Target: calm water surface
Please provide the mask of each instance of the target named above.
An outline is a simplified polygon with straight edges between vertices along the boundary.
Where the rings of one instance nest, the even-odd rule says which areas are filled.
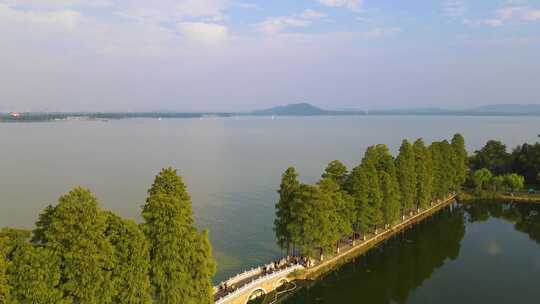
[[[494,304],[537,303],[540,298],[540,223],[540,205],[513,204],[500,202],[492,203],[477,203],[455,205],[442,211],[419,225],[385,243],[385,244],[328,275],[321,280],[302,289],[286,301],[287,304],[320,303],[486,303]]]
[[[208,228],[219,264],[216,282],[245,268],[263,263],[280,255],[273,238],[272,226],[277,189],[281,173],[290,165],[296,166],[305,182],[314,182],[329,161],[339,159],[351,166],[359,162],[366,147],[378,143],[385,143],[395,152],[404,136],[411,139],[422,137],[428,142],[450,137],[456,132],[461,132],[467,140],[470,151],[481,147],[488,139],[497,138],[512,146],[527,141],[535,141],[540,121],[538,117],[502,117],[371,116],[367,117],[334,117],[280,118],[273,120],[268,118],[190,119],[164,120],[140,119],[99,122],[75,122],[0,124],[0,226],[32,227],[39,213],[47,204],[55,202],[60,195],[77,185],[88,187],[98,196],[102,206],[127,217],[139,219],[140,209],[154,176],[163,166],[177,166],[189,187],[197,220],[201,228]]]

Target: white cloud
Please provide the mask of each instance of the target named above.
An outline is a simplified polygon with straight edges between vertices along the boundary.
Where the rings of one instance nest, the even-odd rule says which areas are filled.
[[[469,20],[467,19],[463,20],[463,24],[471,26],[479,26],[484,25],[494,27],[499,27],[505,25],[505,24],[514,20],[529,21],[540,21],[540,10],[529,8],[531,7],[519,6],[509,6],[496,10],[494,18],[475,20]]]
[[[256,30],[263,33],[268,34],[275,34],[280,32],[288,28],[298,28],[307,27],[311,25],[314,20],[324,18],[325,14],[316,11],[311,9],[305,9],[302,13],[290,16],[285,16],[271,17],[255,25]]]
[[[227,27],[217,24],[212,23],[194,22],[183,22],[178,24],[178,29],[189,41],[197,43],[210,44],[210,45],[224,42],[227,39],[228,31]]]
[[[307,9],[303,11],[299,16],[306,19],[317,19],[324,18],[326,15],[320,12],[311,9]]]
[[[536,9],[538,10],[528,10],[523,16],[524,19],[528,21],[540,21],[540,9]]]
[[[310,25],[311,21],[299,18],[293,17],[283,16],[278,17],[274,17],[268,18],[262,22],[257,24],[256,27],[257,31],[267,34],[276,34],[289,27],[306,27]]]
[[[319,0],[319,3],[326,6],[333,7],[337,7],[346,8],[354,11],[358,11],[360,9],[363,2],[362,0]]]
[[[466,11],[466,6],[464,1],[458,0],[451,0],[453,1],[448,1],[443,4],[442,10],[444,15],[452,17],[459,17],[464,15]]]
[[[365,32],[362,32],[361,35],[363,38],[370,39],[374,39],[386,37],[395,35],[400,33],[401,29],[396,27],[392,27],[390,28],[374,28]]]
[[[3,2],[9,6],[14,7],[19,7],[31,9],[64,9],[71,8],[94,7],[108,7],[113,6],[113,2],[109,0],[50,0],[0,0],[0,2]]]
[[[66,10],[50,12],[43,12],[21,11],[16,10],[4,4],[0,4],[0,24],[10,24],[14,30],[33,32],[47,31],[60,32],[66,32],[73,31],[81,20],[81,15],[76,11],[70,10]]]

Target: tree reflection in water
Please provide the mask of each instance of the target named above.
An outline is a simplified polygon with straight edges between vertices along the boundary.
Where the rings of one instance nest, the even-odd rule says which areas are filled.
[[[464,212],[463,207],[456,204],[442,210],[435,215],[401,234],[396,236],[377,248],[370,251],[352,262],[329,274],[321,280],[301,290],[290,298],[286,303],[355,303],[361,300],[362,303],[405,303],[410,293],[420,285],[448,260],[453,260],[458,256],[460,249],[460,243],[465,233]]]
[[[395,237],[352,262],[345,265],[318,281],[309,284],[290,297],[285,303],[292,304],[333,303],[406,303],[412,300],[412,294],[430,278],[435,271],[450,261],[455,260],[460,254],[461,243],[465,235],[465,228],[468,223],[485,222],[492,217],[512,224],[515,230],[526,234],[531,240],[540,245],[540,205],[497,202],[471,202],[462,204],[454,204],[407,231]],[[465,278],[463,284],[469,284]],[[499,248],[491,248],[495,251]],[[491,286],[496,288],[496,284]]]

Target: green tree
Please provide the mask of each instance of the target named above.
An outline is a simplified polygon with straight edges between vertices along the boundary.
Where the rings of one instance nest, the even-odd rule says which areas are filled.
[[[330,162],[322,175],[322,179],[329,178],[333,180],[338,184],[340,188],[343,188],[346,182],[348,174],[348,170],[346,166],[341,162],[339,160],[335,160],[331,162]]]
[[[474,172],[472,178],[475,188],[478,191],[485,190],[489,184],[493,177],[493,175],[489,169],[485,168],[484,168]]]
[[[212,296],[211,281],[215,266],[208,243],[206,233],[200,234],[194,226],[194,222],[191,201],[185,185],[174,169],[168,168],[162,170],[156,177],[152,186],[148,191],[149,195],[143,208],[142,214],[144,221],[142,227],[150,246],[150,275],[152,284],[154,288],[156,301],[165,304],[204,304],[213,302]]]
[[[455,165],[454,165],[456,172],[455,179],[454,183],[458,191],[460,190],[462,185],[465,181],[467,177],[468,173],[468,154],[466,150],[464,137],[458,133],[452,137],[451,145],[455,154]]]
[[[393,224],[399,220],[400,212],[400,200],[399,185],[395,179],[388,173],[383,171],[379,173],[381,181],[381,187],[383,203],[383,209],[384,223],[389,225]]]
[[[60,287],[61,279],[60,259],[53,251],[46,247],[36,246],[26,242],[16,248],[12,254],[11,258],[12,262],[8,270],[10,280],[10,284],[13,288],[13,297],[16,303],[70,303],[70,299],[65,299],[62,291]]]
[[[353,212],[351,217],[352,223],[352,229],[355,234],[365,234],[368,232],[370,225],[369,217],[368,217],[370,206],[368,203],[369,199],[368,188],[369,181],[364,171],[361,166],[356,166],[351,172],[347,180],[346,185],[347,194],[351,195]]]
[[[419,208],[426,208],[430,203],[432,199],[433,166],[431,156],[428,149],[425,145],[422,139],[417,139],[413,145],[413,147],[415,158],[415,169],[417,177],[416,182],[416,198],[415,200]]]
[[[314,257],[318,249],[322,255],[326,250],[330,250],[340,237],[339,233],[339,229],[335,222],[338,217],[336,209],[330,200],[330,196],[317,186],[307,185],[302,184],[294,198],[296,201],[293,205],[297,220],[290,224],[294,243],[298,245],[303,254]]]
[[[414,149],[407,139],[403,141],[399,150],[399,154],[396,160],[397,175],[400,188],[402,204],[402,209],[404,213],[411,211],[415,207],[416,189],[416,183],[417,183]]]
[[[443,188],[441,190],[444,197],[452,191],[458,191],[460,188],[460,184],[458,184],[458,169],[456,165],[458,163],[457,158],[458,157],[455,151],[449,142],[445,140],[440,142],[442,155],[441,169],[441,173],[443,174],[442,184],[441,184]]]
[[[8,281],[8,277],[7,270],[9,265],[7,257],[8,251],[8,240],[7,236],[0,235],[0,304],[6,304],[10,303],[12,299],[11,296],[11,287]]]
[[[339,237],[350,236],[353,231],[352,227],[354,211],[354,204],[351,196],[342,191],[340,187],[335,180],[328,178],[323,178],[318,184],[321,190],[325,195],[325,196],[333,206],[332,210],[335,210],[335,225],[336,225]]]
[[[107,220],[107,227],[105,235],[112,246],[114,250],[114,266],[112,271],[112,275],[115,285],[115,294],[113,298],[113,303],[118,304],[143,304],[152,302],[151,293],[151,288],[149,276],[149,264],[150,260],[148,243],[142,231],[134,221],[123,219],[111,212],[105,212]]]
[[[39,229],[42,239],[46,241],[46,246],[54,251],[59,257],[61,262],[62,280],[61,289],[67,300],[72,300],[76,303],[92,304],[96,303],[111,303],[116,290],[112,278],[112,269],[114,265],[113,248],[104,236],[106,225],[106,217],[100,212],[97,200],[88,189],[76,188],[61,197],[53,211],[49,208],[44,212],[49,214],[40,218],[48,218]]]
[[[540,143],[530,144],[526,143],[517,147],[512,151],[511,158],[511,167],[509,171],[519,174],[524,176],[527,182],[532,184],[538,182],[537,176],[540,171]]]
[[[518,191],[524,188],[524,180],[525,180],[523,176],[513,173],[512,174],[508,174],[504,176],[504,181],[508,188],[513,192]]]
[[[501,141],[489,140],[483,148],[475,152],[470,161],[471,166],[471,170],[478,170],[483,168],[487,168],[491,172],[496,175],[504,174],[509,170],[510,164],[510,154],[506,152],[506,147]]]
[[[397,176],[394,158],[391,154],[387,146],[382,144],[377,145],[368,147],[365,154],[364,158],[370,160],[375,166],[378,171],[383,171],[389,174],[390,176],[395,177]]]
[[[279,197],[279,201],[276,203],[275,208],[276,215],[274,221],[274,231],[278,244],[281,248],[286,250],[287,254],[290,254],[291,244],[292,239],[289,225],[293,220],[292,205],[294,201],[294,196],[300,185],[298,178],[298,175],[294,167],[290,167],[283,173],[279,191],[278,189]]]
[[[40,214],[36,223],[36,227],[33,231],[32,242],[36,244],[44,244],[48,241],[46,237],[46,231],[50,225],[52,220],[55,209],[53,205],[48,205],[41,214]]]
[[[363,171],[367,180],[366,191],[367,189],[367,204],[364,204],[364,211],[367,217],[369,225],[371,229],[376,229],[384,223],[384,219],[382,207],[383,201],[382,192],[381,190],[379,173],[374,165],[370,160],[365,158],[362,163]]]
[[[494,191],[498,192],[502,192],[507,190],[507,185],[506,185],[504,176],[498,175],[500,176],[494,176],[491,181],[492,186]]]

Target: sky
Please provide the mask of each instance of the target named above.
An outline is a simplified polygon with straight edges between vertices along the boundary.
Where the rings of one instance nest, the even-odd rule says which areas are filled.
[[[463,108],[489,104],[540,103],[540,0],[279,0],[0,0],[0,111],[243,111],[299,102],[307,102],[329,109],[376,109],[426,107]]]

